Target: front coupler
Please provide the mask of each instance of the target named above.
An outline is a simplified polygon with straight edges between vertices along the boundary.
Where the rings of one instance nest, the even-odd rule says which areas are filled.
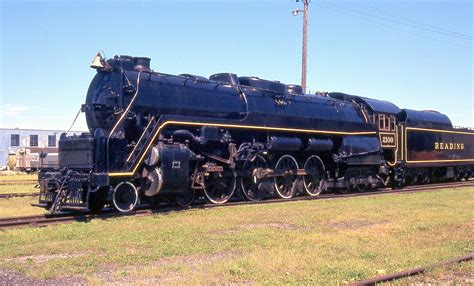
[[[104,174],[94,174],[70,170],[71,169],[63,169],[56,172],[47,172],[39,174],[40,193],[38,206],[44,207],[50,210],[50,213],[57,213],[63,210],[72,210],[81,211],[96,210],[102,204],[98,204],[98,200],[101,203],[103,196],[105,199],[105,194],[102,196],[103,191],[108,189],[108,177]]]

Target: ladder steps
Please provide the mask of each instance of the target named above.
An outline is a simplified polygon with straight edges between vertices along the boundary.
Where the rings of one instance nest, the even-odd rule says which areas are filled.
[[[156,118],[152,118],[152,119],[148,124],[139,140],[135,146],[134,149],[129,156],[129,157],[126,164],[127,169],[129,170],[131,169],[142,152],[144,148],[144,147],[148,145],[150,138],[150,134],[151,136],[154,132],[159,121],[154,119]]]

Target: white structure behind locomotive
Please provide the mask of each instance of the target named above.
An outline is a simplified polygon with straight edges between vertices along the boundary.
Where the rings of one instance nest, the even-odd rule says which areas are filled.
[[[0,169],[13,169],[21,171],[27,171],[36,170],[41,166],[53,168],[58,167],[58,143],[60,135],[65,131],[56,130],[22,129],[18,128],[0,128]],[[80,131],[70,131],[68,135],[80,134]],[[8,166],[9,158],[12,166]]]
[[[42,169],[57,169],[59,166],[58,161],[58,157],[57,148],[55,148],[57,152],[53,152],[52,148],[37,148],[33,149],[29,148],[19,148],[14,155],[15,159],[15,171],[22,171],[27,172],[36,171]]]

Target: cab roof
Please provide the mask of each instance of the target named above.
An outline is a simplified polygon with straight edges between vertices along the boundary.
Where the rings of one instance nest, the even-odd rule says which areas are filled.
[[[375,113],[398,114],[401,110],[399,107],[392,103],[387,101],[375,99],[368,98],[354,95],[351,95],[339,92],[332,92],[327,95],[333,98],[345,101],[354,101],[358,103],[361,103],[368,107],[370,111]]]

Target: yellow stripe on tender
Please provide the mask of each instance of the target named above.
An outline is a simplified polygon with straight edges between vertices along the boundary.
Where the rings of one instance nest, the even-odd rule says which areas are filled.
[[[452,162],[474,162],[474,158],[472,159],[465,159],[447,160],[430,160],[412,161],[408,161],[406,162],[413,163],[435,163]]]
[[[229,128],[236,128],[258,130],[270,131],[291,132],[302,133],[319,134],[342,135],[373,135],[378,133],[374,131],[352,132],[347,132],[324,130],[302,129],[282,128],[278,127],[256,126],[247,125],[229,124],[212,123],[198,122],[174,121],[166,121],[159,127],[153,136],[152,139],[131,172],[120,172],[108,173],[108,175],[112,177],[123,176],[133,176],[136,172],[141,163],[148,152],[150,148],[162,129],[167,125],[180,125],[203,126],[211,126]]]
[[[415,130],[431,132],[449,133],[458,134],[462,134],[474,136],[474,132],[470,132],[454,131],[445,130],[433,129],[418,128],[412,127],[407,127],[406,130]]]
[[[435,160],[413,160],[415,161],[408,160],[408,142],[407,140],[408,136],[408,132],[409,130],[413,130],[431,132],[447,133],[469,135],[474,136],[474,132],[451,131],[447,130],[432,129],[420,128],[410,127],[406,127],[405,130],[405,136],[404,140],[405,144],[405,161],[408,163],[437,163],[458,162],[474,162],[474,158],[466,159],[457,159]]]

